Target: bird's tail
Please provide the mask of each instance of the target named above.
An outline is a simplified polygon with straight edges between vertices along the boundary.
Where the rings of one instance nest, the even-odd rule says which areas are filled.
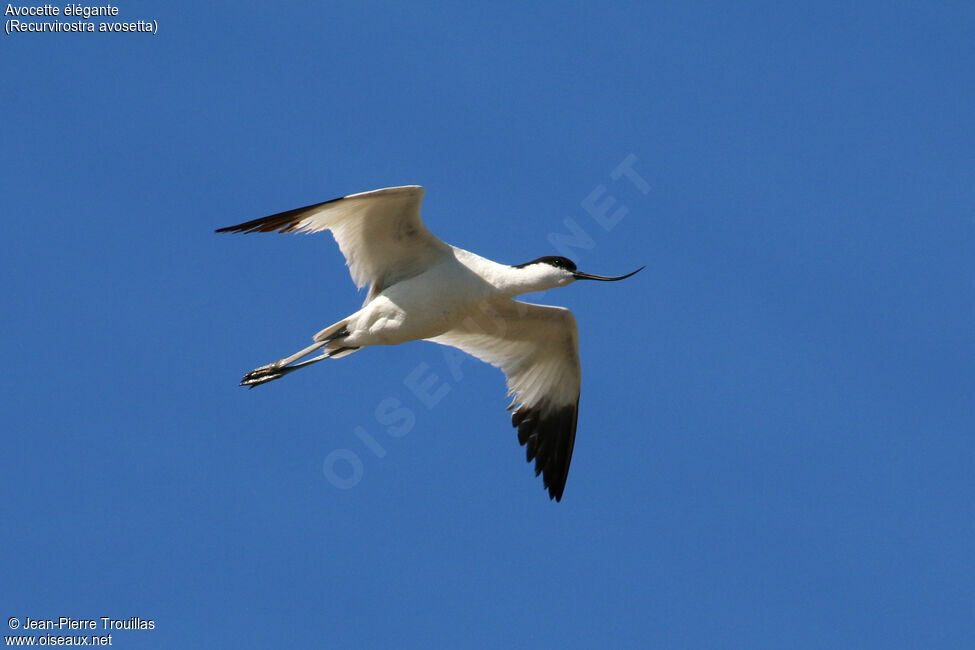
[[[325,351],[329,358],[335,359],[350,355],[360,348],[354,347],[346,346],[343,340],[350,335],[348,328],[349,319],[344,319],[318,332],[312,339],[316,342],[326,342]]]

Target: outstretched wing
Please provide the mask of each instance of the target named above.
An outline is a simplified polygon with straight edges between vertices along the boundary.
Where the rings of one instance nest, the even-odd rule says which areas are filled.
[[[545,487],[556,501],[560,501],[564,490],[574,445],[581,377],[576,321],[571,312],[564,308],[531,304],[507,299],[490,302],[451,331],[428,340],[458,348],[502,370],[507,378],[509,395],[514,395],[512,423],[518,430],[519,442],[526,447],[527,461],[535,460],[535,475],[542,474]]]
[[[440,256],[449,254],[451,248],[428,231],[422,222],[420,211],[424,190],[421,186],[401,186],[355,194],[280,213],[233,226],[221,228],[215,232],[256,232],[311,233],[330,230],[344,255],[353,280],[359,289],[370,283],[370,297],[401,280],[414,276],[435,263]]]

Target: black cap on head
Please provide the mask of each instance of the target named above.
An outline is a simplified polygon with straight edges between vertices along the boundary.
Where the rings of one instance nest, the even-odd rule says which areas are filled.
[[[564,269],[571,272],[575,272],[577,269],[576,264],[571,260],[565,257],[559,256],[545,256],[523,264],[515,265],[514,268],[523,268],[532,264],[541,263],[549,265],[558,268]]]

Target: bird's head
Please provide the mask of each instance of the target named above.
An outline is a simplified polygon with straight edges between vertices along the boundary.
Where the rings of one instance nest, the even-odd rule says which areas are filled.
[[[643,269],[645,266],[623,276],[599,276],[578,271],[575,263],[566,257],[558,256],[547,256],[513,267],[524,271],[538,291],[565,286],[577,280],[583,279],[605,281],[616,281],[628,278]]]

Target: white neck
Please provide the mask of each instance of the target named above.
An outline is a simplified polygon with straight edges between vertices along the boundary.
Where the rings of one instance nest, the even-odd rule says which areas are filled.
[[[510,297],[566,285],[572,281],[571,275],[565,271],[545,264],[533,264],[520,268],[497,263],[464,250],[455,248],[455,254],[458,260],[477,274],[485,281],[491,284],[500,297]]]

